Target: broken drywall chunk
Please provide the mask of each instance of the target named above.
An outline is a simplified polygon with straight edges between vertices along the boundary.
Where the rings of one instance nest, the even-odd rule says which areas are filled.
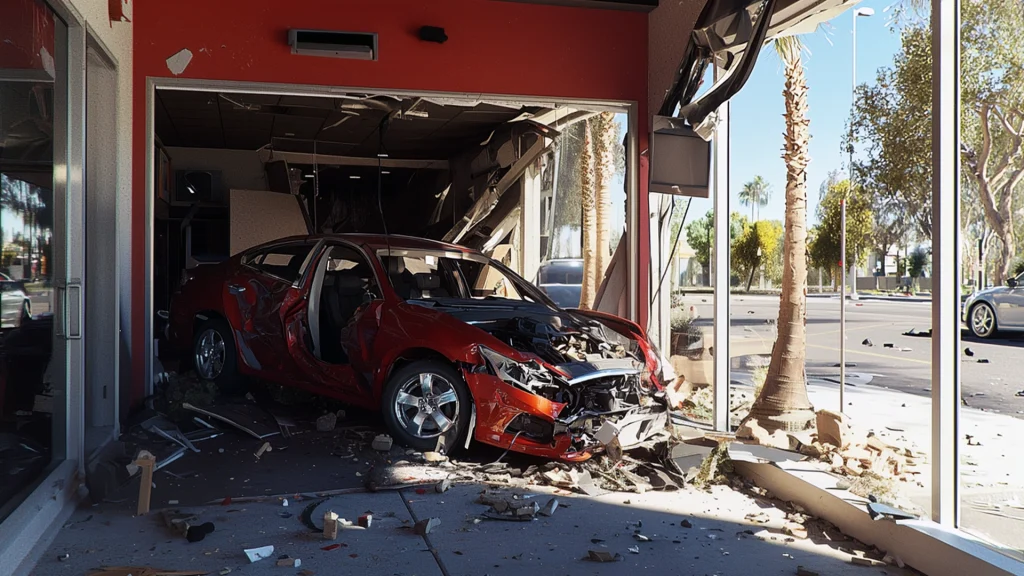
[[[274,545],[269,545],[267,546],[250,549],[245,549],[244,552],[251,563],[267,558],[274,554]]]
[[[415,524],[414,529],[415,534],[422,536],[427,535],[441,524],[441,518],[432,518],[421,520]]]
[[[819,410],[816,414],[816,422],[818,441],[824,444],[831,444],[839,448],[842,448],[849,444],[850,426],[844,414],[826,410]]]
[[[316,421],[316,427],[318,432],[329,432],[335,429],[337,418],[336,413],[329,413],[319,417]]]
[[[750,418],[736,430],[736,437],[739,439],[748,439],[753,440],[760,445],[768,445],[771,435],[766,429],[761,426],[756,418]]]
[[[557,498],[552,498],[546,503],[544,507],[539,510],[540,514],[549,517],[553,515],[557,509],[559,505]]]
[[[168,68],[172,74],[176,76],[182,74],[193,58],[193,53],[187,48],[181,50],[167,59],[166,62]]]

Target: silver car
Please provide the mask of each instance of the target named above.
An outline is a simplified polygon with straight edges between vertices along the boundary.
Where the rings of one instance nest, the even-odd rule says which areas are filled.
[[[963,308],[964,319],[972,335],[981,338],[991,338],[999,331],[1024,331],[1024,285],[1024,272],[1015,278],[1009,278],[1006,285],[981,291],[971,295],[965,302]]]
[[[22,326],[31,316],[31,302],[23,287],[23,283],[13,280],[5,274],[0,273],[0,329],[16,328]]]

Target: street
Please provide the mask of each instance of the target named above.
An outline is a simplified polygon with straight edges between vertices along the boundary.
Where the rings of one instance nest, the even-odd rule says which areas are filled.
[[[847,301],[847,383],[866,383],[921,396],[929,396],[931,389],[931,346],[929,337],[903,335],[910,330],[927,333],[931,325],[931,303],[916,301],[902,302],[866,298],[859,301]],[[998,339],[983,341],[971,337],[964,331],[962,349],[972,349],[973,357],[962,355],[961,380],[962,396],[968,406],[1024,419],[1024,398],[1015,394],[1024,388],[1024,378],[1020,367],[1024,366],[1024,334],[1003,335]],[[813,296],[808,298],[807,325],[807,369],[809,378],[839,381],[839,302],[838,296]],[[774,322],[778,316],[778,296],[734,294],[731,300],[731,327],[733,339],[745,335],[774,339]],[[688,294],[682,299],[686,310],[693,306],[698,316],[697,325],[711,326],[713,311],[711,294]],[[734,379],[749,378],[749,370],[734,360]],[[864,345],[864,340],[870,340],[872,346]]]

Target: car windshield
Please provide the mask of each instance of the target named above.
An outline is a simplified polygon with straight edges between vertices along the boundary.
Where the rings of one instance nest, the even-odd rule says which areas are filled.
[[[496,261],[479,254],[431,250],[381,249],[378,253],[392,286],[399,297],[406,300],[473,299],[501,299],[536,302],[552,306],[552,302],[511,271]]]

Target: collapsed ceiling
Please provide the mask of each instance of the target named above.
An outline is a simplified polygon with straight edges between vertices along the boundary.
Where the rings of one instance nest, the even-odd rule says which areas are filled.
[[[554,128],[591,113],[578,107],[549,103],[524,103],[495,100],[477,101],[447,97],[404,97],[375,94],[345,94],[328,97],[159,90],[157,94],[156,131],[165,146],[236,149],[243,150],[271,149],[275,151],[352,157],[375,158],[380,151],[379,128],[385,118],[389,119],[384,144],[390,157],[404,159],[446,159],[472,145],[483,143],[497,127],[510,122],[531,119]]]

